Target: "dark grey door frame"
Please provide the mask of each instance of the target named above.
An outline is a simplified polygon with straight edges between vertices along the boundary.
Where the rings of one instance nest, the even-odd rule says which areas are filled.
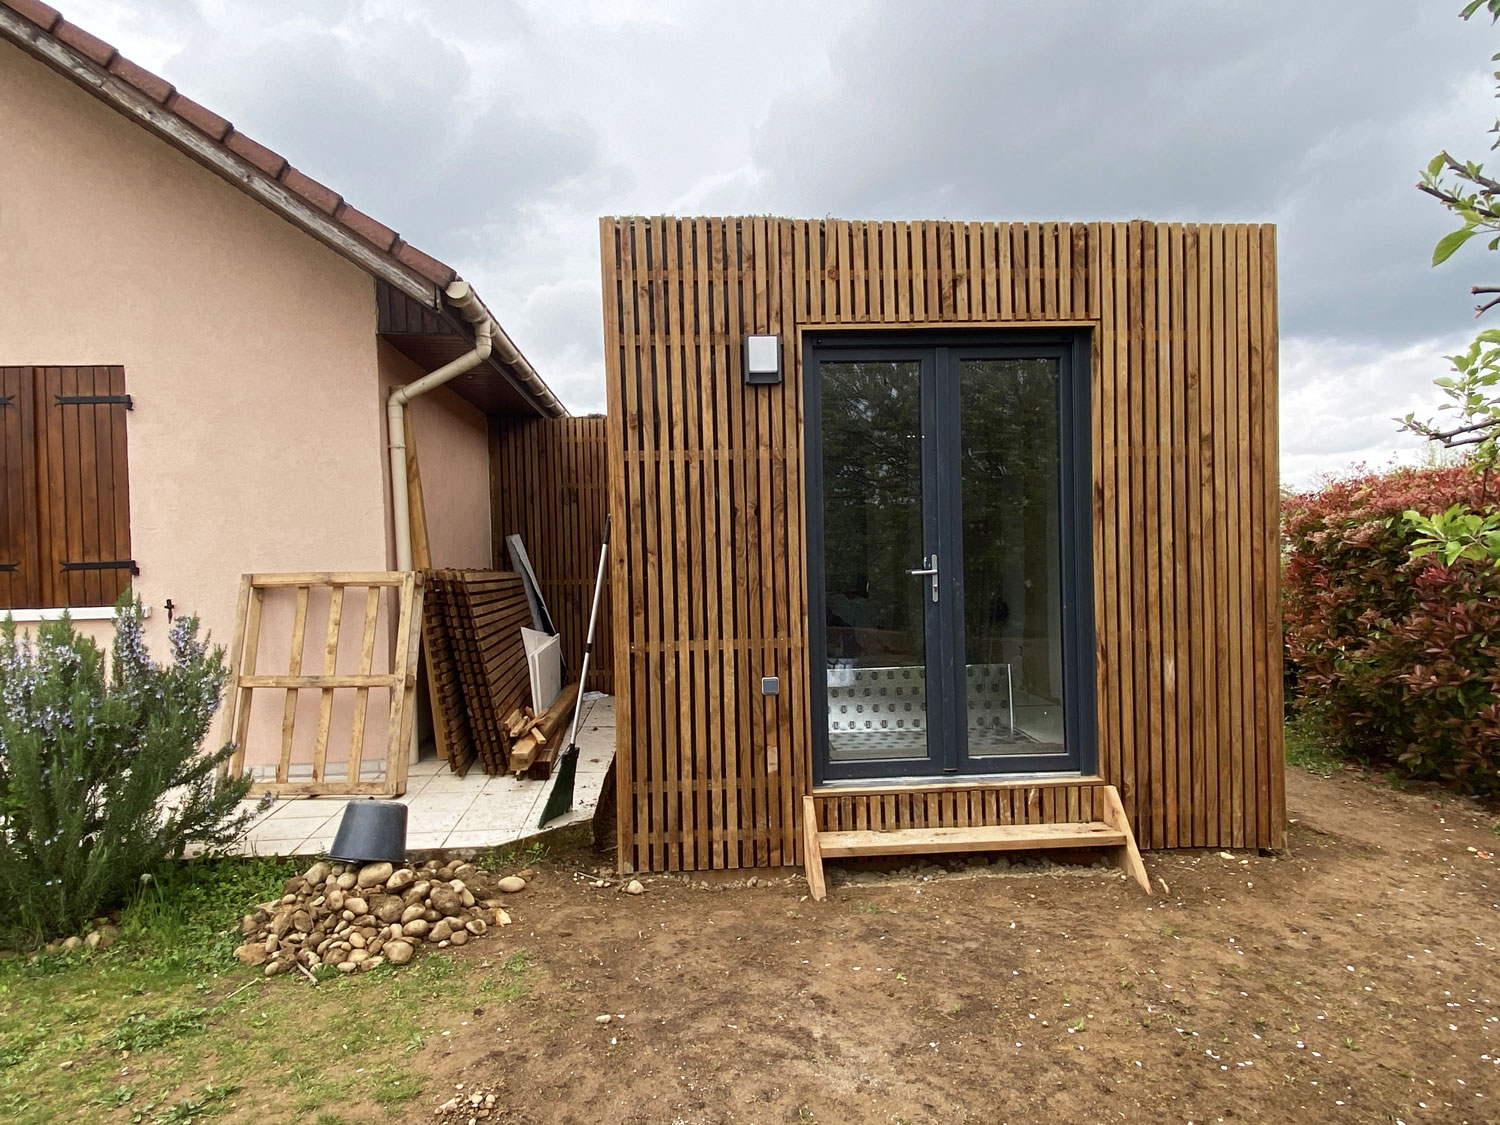
[[[1095,703],[1095,636],[1092,591],[1092,486],[1090,412],[1090,338],[1087,330],[916,330],[806,333],[803,346],[811,730],[814,785],[865,780],[960,778],[1001,774],[995,757],[970,762],[961,735],[967,728],[963,637],[962,502],[955,473],[960,430],[958,363],[965,359],[1056,357],[1059,361],[1059,429],[1065,754],[1007,756],[1002,775],[1097,773],[1097,723]],[[826,594],[824,563],[821,362],[920,360],[922,367],[923,550],[936,549],[940,557],[940,598],[935,608],[925,599],[924,634],[927,652],[928,754],[922,758],[833,763],[828,758]]]

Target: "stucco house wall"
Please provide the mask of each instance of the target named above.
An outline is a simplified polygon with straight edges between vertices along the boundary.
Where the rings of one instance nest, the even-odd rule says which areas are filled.
[[[244,571],[377,570],[391,566],[384,430],[372,280],[368,274],[8,43],[0,43],[0,231],[7,269],[0,271],[0,365],[122,364],[134,407],[128,416],[131,548],[140,571],[133,588],[152,609],[147,635],[154,651],[163,653],[169,597],[180,612],[196,612],[217,641],[228,644],[233,634],[239,575]],[[430,446],[442,447],[446,420],[439,406]],[[100,621],[83,626],[105,644],[112,629]],[[487,473],[464,463],[482,497]],[[268,619],[266,640],[275,644],[276,622]],[[487,520],[487,501],[473,510]]]
[[[488,429],[484,413],[446,387],[441,387],[412,401],[407,408],[411,413],[423,487],[428,533],[434,566],[485,568],[491,566]],[[424,376],[426,371],[385,341],[380,341],[377,353],[380,380],[377,407],[381,412],[392,388]],[[394,539],[388,547],[394,559]],[[388,496],[389,479],[383,483]]]

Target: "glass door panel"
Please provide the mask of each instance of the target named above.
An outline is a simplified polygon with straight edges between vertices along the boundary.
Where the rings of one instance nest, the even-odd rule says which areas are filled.
[[[1069,772],[1093,767],[1093,658],[1086,355],[1074,340],[1022,335],[1009,341],[894,334],[811,338],[808,358],[809,548],[813,712],[821,746],[814,768],[818,781]]]
[[[929,731],[927,711],[928,618],[924,596],[931,587],[909,571],[923,569],[929,515],[924,507],[924,381],[921,361],[822,362],[819,366],[821,410],[824,629],[827,708],[827,758],[830,764],[929,758]]]
[[[1064,753],[1063,567],[1061,558],[1060,359],[1053,357],[959,359],[957,379],[962,557],[963,690],[967,757],[972,760]]]

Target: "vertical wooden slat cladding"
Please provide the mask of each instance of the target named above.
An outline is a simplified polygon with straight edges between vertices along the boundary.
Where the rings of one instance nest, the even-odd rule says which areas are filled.
[[[124,371],[120,366],[0,368],[0,609],[111,606],[129,586],[132,574],[127,564],[131,560]]]
[[[887,222],[631,218],[601,220],[610,480],[620,863],[628,869],[665,870],[801,863],[801,795],[811,791],[803,405],[801,333],[810,328],[1069,325],[1091,334],[1093,564],[1100,780],[1118,787],[1141,846],[1280,846],[1284,843],[1277,552],[1275,229],[1240,225]],[[1090,818],[1094,778],[1047,782],[817,791],[814,806],[825,830]],[[741,370],[743,336],[757,331],[781,336],[784,382],[746,387]],[[780,694],[762,695],[761,677],[779,677]]]
[[[519,533],[531,560],[549,610],[562,638],[562,650],[573,676],[580,670],[609,499],[609,475],[605,418],[596,416],[525,419],[493,416],[489,424],[493,560],[498,567],[507,559],[504,536]],[[613,693],[615,684],[610,583],[606,582],[600,609],[587,689]],[[624,534],[623,519],[615,518],[616,534]]]

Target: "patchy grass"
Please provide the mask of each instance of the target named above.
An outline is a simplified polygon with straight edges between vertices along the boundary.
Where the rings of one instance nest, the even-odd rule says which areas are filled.
[[[1285,755],[1288,764],[1322,776],[1329,776],[1344,767],[1347,762],[1332,749],[1315,720],[1309,716],[1302,715],[1287,720],[1284,727]]]
[[[529,995],[537,975],[522,954],[504,958],[497,935],[474,949],[491,959],[428,954],[406,967],[387,966],[353,978],[335,975],[316,986],[284,976],[269,980],[233,960],[239,916],[252,904],[280,895],[284,880],[300,866],[280,861],[223,859],[190,863],[157,875],[123,912],[119,944],[99,956],[75,953],[0,961],[0,1119],[11,1125],[37,1125],[63,1119],[140,1122],[144,1125],[184,1125],[224,1115],[335,1124],[378,1116],[421,1096],[427,1077],[412,1055],[473,1016],[477,997],[488,1010]]]
[[[208,1009],[202,1007],[188,1008],[175,1007],[158,1017],[142,1012],[134,1013],[126,1017],[105,1035],[102,1044],[106,1050],[137,1052],[162,1046],[177,1039],[203,1031]],[[74,1005],[76,1015],[84,1015]]]

